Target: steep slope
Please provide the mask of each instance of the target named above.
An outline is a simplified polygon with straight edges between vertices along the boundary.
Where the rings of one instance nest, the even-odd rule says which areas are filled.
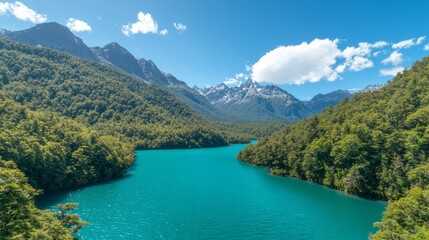
[[[138,76],[145,81],[161,87],[172,93],[181,100],[188,106],[203,116],[217,120],[233,119],[233,116],[224,116],[228,114],[221,113],[215,108],[202,96],[198,92],[191,88],[184,82],[177,79],[171,74],[162,72],[153,61],[142,59],[137,60],[131,53],[117,43],[114,42],[106,45],[102,48],[92,48],[93,51],[97,56],[100,61],[114,66],[128,73]]]
[[[48,112],[34,112],[0,95],[0,158],[14,161],[17,165],[27,176],[31,185],[38,189],[42,189],[46,192],[76,187],[107,180],[123,175],[133,161],[133,146],[125,144],[110,136],[102,136],[94,130],[90,130],[74,121]]]
[[[131,141],[139,148],[178,148],[220,146],[228,144],[225,133],[216,128],[209,122],[203,119],[172,95],[156,86],[124,74],[110,67],[76,58],[51,49],[30,47],[4,40],[0,40],[0,77],[4,94],[18,102],[26,105],[34,110],[42,109],[60,113],[62,115],[75,119],[104,133],[117,136],[127,141]]]
[[[216,107],[220,110],[240,117],[243,119],[254,121],[268,121],[272,120],[295,121],[311,115],[312,111],[305,106],[304,104],[287,92],[280,88],[272,85],[266,86],[261,86],[249,79],[246,82],[235,87],[230,88],[223,84],[213,87],[209,87],[201,89],[195,88],[204,96]]]
[[[339,90],[326,94],[319,94],[314,97],[309,101],[304,102],[305,105],[314,113],[321,113],[326,107],[333,106],[337,105],[338,103],[347,98],[350,98],[354,96],[354,92],[349,91],[345,90]]]
[[[237,158],[250,163],[267,167],[275,174],[287,175],[326,185],[356,195],[382,199],[395,200],[403,197],[412,199],[416,196],[408,196],[408,190],[413,187],[424,189],[429,186],[427,175],[429,155],[429,57],[418,62],[410,69],[398,74],[390,83],[379,90],[359,93],[353,98],[325,111],[321,114],[309,118],[287,127],[270,137],[260,140],[255,146],[249,145]],[[397,211],[389,212],[380,225],[382,232],[375,237],[383,235],[388,239],[410,239],[421,230],[428,236],[427,216],[420,219],[421,215]],[[409,202],[411,209],[422,208],[416,200]],[[406,214],[412,218],[405,221],[400,221]],[[422,201],[423,206],[428,204]],[[407,225],[412,223],[414,227]]]
[[[94,53],[101,62],[110,64],[119,68],[130,74],[142,77],[142,72],[139,65],[133,55],[124,48],[117,43],[113,42],[108,44],[102,48],[98,47],[91,48]]]
[[[202,115],[217,120],[225,120],[234,117],[222,114],[215,108],[209,104],[207,100],[183,82],[176,79],[170,74],[166,74],[160,71],[152,61],[143,59],[138,60],[128,51],[117,43],[113,42],[103,47],[95,47],[91,49],[79,38],[74,35],[67,27],[54,22],[39,24],[32,28],[20,31],[9,31],[0,29],[0,37],[19,42],[32,46],[42,46],[66,52],[75,56],[102,62],[117,67],[125,72],[139,77],[146,81],[162,87],[174,94],[187,105]]]
[[[81,39],[75,36],[67,27],[54,22],[48,23],[42,23],[35,26],[29,29],[24,30],[20,31],[6,31],[2,34],[0,34],[0,38],[5,38],[10,40],[15,41],[32,46],[42,46],[66,52],[72,55],[84,58],[95,60],[98,58],[92,53],[91,49],[86,46]]]

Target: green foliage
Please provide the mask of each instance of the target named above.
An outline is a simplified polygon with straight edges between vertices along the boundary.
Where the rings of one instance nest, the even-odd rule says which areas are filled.
[[[55,213],[55,218],[61,222],[62,226],[63,226],[67,229],[68,229],[71,234],[76,234],[80,229],[89,224],[86,222],[81,220],[79,215],[75,214],[67,213],[76,209],[78,205],[77,203],[66,203],[64,204],[58,204],[58,206],[59,212]]]
[[[429,154],[429,120],[428,116],[429,108],[429,57],[417,63],[411,70],[407,70],[395,77],[390,84],[378,91],[358,94],[352,99],[344,101],[335,107],[326,109],[322,114],[314,116],[287,127],[268,138],[263,138],[255,146],[247,148],[239,154],[238,158],[257,165],[265,166],[277,172],[307,180],[333,187],[360,196],[394,200],[402,197],[412,184],[416,181],[426,184],[428,180],[426,176],[406,176],[410,171],[428,160]]]
[[[406,195],[409,189],[415,186],[423,189],[428,186],[429,180],[428,172],[429,150],[429,57],[415,63],[411,69],[397,75],[389,84],[378,91],[358,94],[352,99],[343,101],[335,107],[329,108],[322,113],[286,127],[279,132],[269,137],[260,139],[257,144],[248,146],[238,155],[238,159],[257,165],[267,167],[275,174],[287,175],[318,183],[360,196],[398,201],[396,205],[390,205],[390,209],[397,209],[415,198],[418,190],[411,190],[410,195]],[[410,212],[400,214],[395,210],[389,210],[380,226],[383,231],[373,237],[377,239],[427,239],[428,233],[427,217],[411,211],[412,207],[428,213],[426,192],[426,204],[422,199],[422,205],[417,206],[415,202],[410,204]],[[400,222],[398,226],[390,224],[390,219],[396,218],[409,222],[415,229],[405,226]],[[399,228],[404,228],[404,233],[396,232]],[[422,225],[420,220],[427,222]]]
[[[64,226],[62,222],[55,217],[56,214],[48,211],[42,211],[37,209],[34,204],[34,198],[39,193],[28,184],[24,173],[17,169],[16,164],[11,161],[6,161],[0,160],[0,239],[15,239],[19,240],[30,239],[41,239],[62,240],[73,239],[74,232],[68,230]],[[80,222],[79,216],[73,216]]]
[[[31,47],[5,40],[0,40],[0,78],[2,82],[0,88],[5,96],[27,106],[32,110],[48,110],[73,119],[103,134],[115,136],[124,141],[133,143],[138,149],[161,148],[186,148],[223,146],[233,142],[248,140],[241,136],[233,136],[207,120],[203,119],[174,96],[161,88],[121,72],[111,67],[78,58],[53,50],[45,48]]]
[[[411,189],[406,196],[389,204],[381,222],[374,223],[380,230],[370,238],[374,240],[383,239],[424,239],[429,239],[429,189],[424,190],[420,188],[416,187]]]
[[[85,127],[73,121],[49,112],[34,112],[27,109],[23,106],[5,98],[0,95],[0,156],[6,159],[12,159],[27,176],[32,186],[47,192],[62,189],[76,187],[121,176],[133,162],[133,148],[110,136],[101,136],[96,132]]]

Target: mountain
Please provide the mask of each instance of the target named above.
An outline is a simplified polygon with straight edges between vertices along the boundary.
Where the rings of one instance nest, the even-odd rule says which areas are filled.
[[[181,100],[187,105],[202,115],[211,119],[220,120],[233,119],[233,117],[221,113],[215,108],[202,96],[198,92],[191,88],[184,82],[179,80],[169,73],[165,73],[160,70],[153,61],[142,58],[141,59],[137,59],[128,51],[117,43],[113,42],[101,48],[97,47],[91,49],[102,63],[110,64],[128,73],[139,77],[145,81],[154,84],[163,88],[170,92]]]
[[[286,91],[274,85],[261,86],[249,78],[246,82],[233,87],[229,87],[223,83],[213,87],[200,88],[194,87],[199,93],[207,98],[214,106],[223,111],[240,116],[245,119],[255,120],[253,121],[270,120],[296,121],[320,112],[326,107],[335,105],[345,98],[353,96],[352,92],[340,90],[327,94],[320,94],[316,96],[310,101],[300,101]]]
[[[5,38],[10,40],[15,41],[32,46],[41,46],[55,49],[57,50],[66,52],[72,55],[93,60],[97,59],[95,55],[92,52],[90,48],[85,45],[81,39],[77,37],[65,26],[54,22],[48,23],[42,23],[28,29],[20,31],[4,31],[4,33],[0,35],[1,38]]]
[[[117,43],[113,42],[108,44],[102,48],[98,47],[90,48],[93,52],[102,63],[107,63],[119,68],[128,73],[139,77],[143,77],[143,75],[140,66],[132,54],[124,48]]]
[[[0,38],[4,38],[26,44],[32,46],[42,46],[66,52],[75,56],[97,61],[114,66],[125,72],[139,77],[145,81],[160,86],[174,94],[186,104],[200,114],[207,117],[218,120],[225,120],[233,117],[222,114],[194,90],[188,86],[182,81],[180,81],[170,74],[165,73],[159,70],[157,66],[150,60],[141,59],[137,60],[130,52],[115,42],[108,44],[102,48],[100,47],[89,48],[82,40],[74,35],[67,27],[57,23],[53,22],[39,24],[32,28],[20,31],[10,31],[4,30],[0,31]]]
[[[183,148],[217,146],[222,146],[234,142],[241,142],[249,139],[239,139],[240,135],[229,136],[227,130],[219,128],[209,121],[200,116],[167,91],[153,84],[148,84],[139,78],[133,77],[107,65],[83,60],[58,51],[45,48],[32,47],[1,39],[0,44],[0,89],[4,92],[5,96],[24,104],[32,110],[48,110],[73,119],[105,134],[113,135],[125,141],[132,142],[137,149],[158,148]],[[19,57],[19,62],[15,61]]]
[[[246,83],[236,88],[229,88],[225,85],[217,87],[226,88],[217,92],[215,88],[207,95],[203,89],[192,88],[169,73],[162,72],[153,61],[142,58],[137,59],[127,50],[115,42],[110,43],[103,47],[97,47],[89,48],[65,26],[53,22],[39,24],[29,29],[20,31],[14,31],[0,30],[0,37],[34,46],[42,46],[66,52],[72,55],[93,60],[116,67],[124,72],[140,78],[144,81],[161,87],[176,96],[189,107],[201,115],[210,119],[228,121],[264,121],[268,120],[295,121],[319,112],[326,106],[336,105],[342,96],[337,96],[338,101],[334,101],[334,96],[328,96],[333,100],[325,99],[319,103],[315,101],[301,102],[285,91],[275,86],[260,86],[255,83],[248,88]]]
[[[0,36],[9,32],[11,32],[5,29],[0,29]]]
[[[237,157],[249,163],[269,168],[273,174],[290,176],[321,184],[359,196],[389,200],[389,205],[382,222],[377,224],[381,229],[372,239],[426,239],[429,234],[427,209],[429,205],[428,194],[429,181],[427,176],[429,169],[429,56],[415,63],[412,68],[399,73],[390,83],[376,91],[360,92],[350,99],[317,115],[308,118],[287,127],[267,138],[260,139],[257,144],[247,146]],[[426,214],[416,214],[424,211]]]
[[[366,86],[363,90],[360,91],[362,92],[367,92],[376,91],[380,89],[386,85],[387,84],[374,84]]]
[[[319,94],[315,96],[309,101],[305,101],[304,104],[314,113],[320,113],[327,107],[336,105],[344,99],[353,97],[355,93],[350,91],[344,90],[339,90],[326,94]]]

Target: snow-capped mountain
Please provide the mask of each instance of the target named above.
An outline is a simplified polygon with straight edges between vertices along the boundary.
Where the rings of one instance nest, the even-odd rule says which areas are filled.
[[[75,56],[84,58],[111,65],[129,74],[139,77],[144,81],[160,86],[175,95],[191,108],[204,116],[218,120],[224,120],[230,117],[219,113],[219,110],[214,107],[202,96],[184,82],[177,79],[172,74],[161,72],[152,60],[137,59],[127,50],[115,42],[110,43],[103,47],[97,47],[89,48],[81,39],[76,36],[65,26],[54,22],[43,23],[22,31],[11,31],[0,29],[0,37],[34,46],[41,46],[63,51]]]
[[[274,85],[262,86],[249,79],[245,82],[234,87],[229,87],[223,83],[213,87],[200,88],[194,87],[198,92],[204,96],[217,108],[228,113],[236,115],[244,119],[255,121],[264,120],[276,120],[297,121],[314,113],[300,101],[284,90]]]
[[[179,98],[187,105],[202,115],[217,120],[224,120],[230,116],[227,116],[219,113],[219,110],[214,107],[202,96],[195,90],[191,88],[183,81],[179,80],[171,74],[163,72],[159,69],[153,61],[142,58],[141,59],[137,59],[127,50],[115,42],[108,44],[102,48],[99,47],[91,48],[101,62],[110,64],[128,73],[139,77],[146,82],[157,85],[164,88]]]
[[[387,84],[371,84],[373,85],[369,85],[362,90],[360,91],[363,92],[369,92],[376,91],[380,89],[386,85]]]
[[[208,99],[212,104],[216,104],[220,103],[224,104],[235,103],[244,103],[250,101],[256,97],[259,97],[267,99],[271,99],[276,98],[283,99],[287,102],[299,101],[290,94],[284,90],[274,85],[262,86],[255,82],[249,79],[244,83],[240,84],[234,87],[229,87],[223,83],[213,87],[200,88],[194,87],[197,91]]]
[[[229,87],[223,83],[216,86],[202,88],[194,87],[199,93],[207,98],[207,100],[220,110],[237,115],[245,119],[252,120],[272,120],[295,121],[306,117],[315,114],[322,112],[324,108],[335,105],[346,98],[351,98],[355,93],[345,90],[339,90],[326,94],[318,94],[309,101],[301,101],[286,91],[279,87],[272,85],[262,86],[250,79],[234,87]]]

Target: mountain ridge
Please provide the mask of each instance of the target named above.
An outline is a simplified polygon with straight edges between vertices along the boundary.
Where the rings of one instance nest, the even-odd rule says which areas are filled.
[[[239,112],[241,116],[246,119],[257,120],[270,120],[293,121],[299,120],[322,111],[326,107],[335,105],[344,99],[353,96],[352,92],[344,90],[339,90],[326,94],[318,94],[309,101],[301,101],[285,90],[275,85],[268,85],[262,86],[255,82],[250,78],[245,82],[229,88],[224,82],[212,87],[199,88],[195,86],[194,89],[207,98],[208,101],[220,110],[233,113]],[[257,111],[252,110],[249,106],[253,106]],[[244,109],[247,111],[242,111]]]
[[[256,83],[249,82],[241,84],[239,90],[222,85],[225,91],[206,93],[200,88],[191,88],[183,81],[179,80],[171,74],[161,71],[153,61],[142,58],[138,59],[126,49],[116,42],[112,42],[102,47],[95,47],[89,48],[81,39],[77,37],[65,26],[54,22],[39,24],[29,29],[18,31],[10,31],[4,30],[0,32],[0,38],[5,38],[33,46],[42,46],[66,52],[72,55],[100,62],[114,67],[126,73],[138,77],[144,81],[162,87],[174,95],[189,107],[201,115],[212,120],[229,121],[296,121],[319,112],[325,107],[334,105],[349,95],[343,94],[337,96],[329,95],[320,103],[313,100],[308,102],[298,100],[291,94],[277,86],[271,85],[261,87]]]

